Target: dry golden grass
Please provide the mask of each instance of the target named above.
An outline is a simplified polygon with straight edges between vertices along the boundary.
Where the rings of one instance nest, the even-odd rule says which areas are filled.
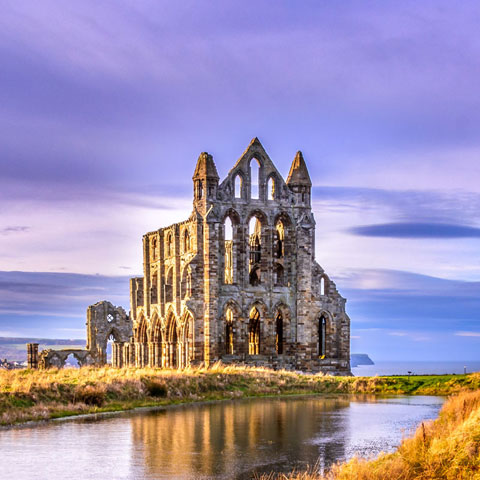
[[[324,393],[341,394],[359,393],[376,394],[449,394],[464,390],[480,388],[480,374],[449,376],[403,377],[335,377],[320,375],[304,375],[292,372],[237,366],[225,366],[219,363],[209,368],[192,368],[181,371],[148,368],[140,369],[131,368],[115,369],[110,367],[73,369],[27,370],[0,371],[0,424],[8,425],[20,422],[87,413],[122,410],[143,406],[159,406],[175,403],[257,396],[299,394],[320,394]]]
[[[436,421],[421,423],[413,437],[404,440],[396,452],[382,455],[374,460],[353,459],[347,463],[335,465],[325,477],[311,471],[286,475],[272,475],[260,477],[264,480],[402,480],[428,480],[432,479],[455,480],[480,480],[480,391],[462,393],[448,399]]]

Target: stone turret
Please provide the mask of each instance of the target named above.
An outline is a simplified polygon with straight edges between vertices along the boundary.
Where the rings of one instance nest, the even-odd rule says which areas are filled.
[[[192,178],[194,183],[194,204],[200,212],[205,213],[208,208],[207,204],[210,203],[216,199],[219,179],[218,173],[212,156],[206,152],[202,152],[198,159],[194,174]]]
[[[303,207],[311,207],[311,190],[312,184],[304,158],[301,151],[298,151],[292,163],[286,183],[290,189],[295,194],[296,200],[296,205]]]

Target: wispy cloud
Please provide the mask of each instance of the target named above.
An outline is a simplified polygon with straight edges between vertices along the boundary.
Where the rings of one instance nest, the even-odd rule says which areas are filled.
[[[466,331],[457,331],[459,332],[455,332],[456,337],[457,336],[466,337],[480,337],[480,332]]]

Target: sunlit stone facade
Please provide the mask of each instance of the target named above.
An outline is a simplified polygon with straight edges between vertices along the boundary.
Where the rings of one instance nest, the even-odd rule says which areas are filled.
[[[206,153],[200,154],[193,178],[194,196],[192,213],[188,220],[145,234],[143,239],[144,276],[131,279],[130,288],[133,341],[115,346],[114,365],[133,364],[137,366],[180,367],[216,362],[248,364],[318,372],[350,374],[350,321],[345,311],[345,300],[338,292],[334,283],[315,260],[315,223],[311,208],[311,181],[302,154],[297,153],[285,182],[259,141],[255,138],[221,183],[212,156]]]

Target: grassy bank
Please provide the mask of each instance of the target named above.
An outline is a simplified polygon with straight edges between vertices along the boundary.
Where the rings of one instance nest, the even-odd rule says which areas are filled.
[[[347,463],[337,465],[325,476],[307,472],[277,476],[273,474],[261,477],[262,480],[407,480],[441,479],[446,480],[480,480],[480,391],[463,393],[448,399],[444,405],[437,420],[421,424],[414,436],[403,441],[401,445],[395,453],[382,455],[373,461],[354,459]]]
[[[303,375],[290,372],[240,367],[228,367],[217,365],[209,369],[192,369],[181,372],[172,370],[91,368],[37,371],[24,370],[0,371],[0,425],[9,425],[26,421],[55,418],[73,415],[133,409],[137,407],[160,406],[189,402],[273,395],[308,394],[374,394],[379,395],[400,394],[447,395],[467,390],[480,389],[480,374],[412,377],[335,377],[316,375]]]

